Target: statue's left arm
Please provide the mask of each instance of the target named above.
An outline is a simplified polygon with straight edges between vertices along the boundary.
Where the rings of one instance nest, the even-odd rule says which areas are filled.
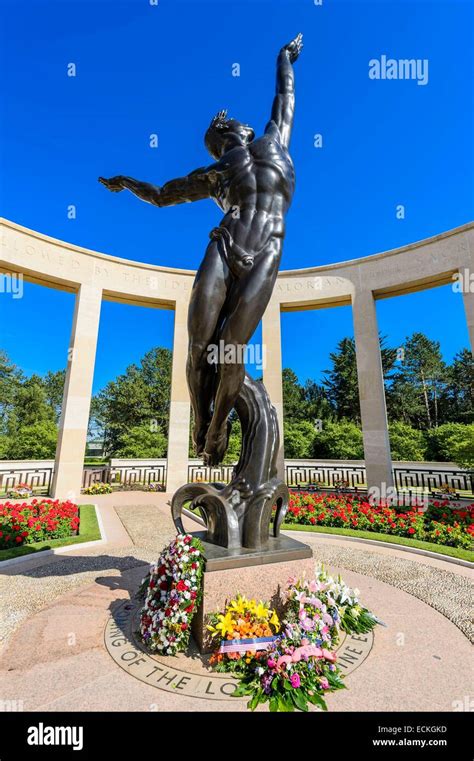
[[[265,134],[272,134],[288,149],[290,140],[294,114],[295,100],[294,75],[293,64],[297,59],[303,47],[302,34],[298,34],[296,38],[281,49],[277,62],[277,73],[276,92],[272,108],[271,118],[265,129]]]
[[[126,188],[140,199],[159,207],[168,206],[205,199],[211,197],[212,184],[215,177],[215,172],[212,167],[208,168],[204,167],[192,172],[186,176],[171,180],[161,187],[148,183],[136,180],[127,176],[118,176],[107,179],[100,177],[99,181],[112,192],[119,192]]]

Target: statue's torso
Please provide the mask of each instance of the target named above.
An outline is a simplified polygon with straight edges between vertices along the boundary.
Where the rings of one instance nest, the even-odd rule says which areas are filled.
[[[225,170],[217,179],[213,196],[222,210],[226,212],[221,225],[227,227],[233,238],[238,245],[250,252],[255,253],[262,249],[271,238],[284,236],[284,217],[290,205],[295,185],[295,174],[291,159],[286,149],[270,136],[266,135],[245,146],[235,148],[228,152],[220,161],[225,164]]]

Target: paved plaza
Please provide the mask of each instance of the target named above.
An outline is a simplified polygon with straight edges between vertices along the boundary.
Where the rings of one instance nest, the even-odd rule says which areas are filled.
[[[174,658],[143,656],[133,635],[136,590],[148,567],[175,533],[168,506],[169,495],[125,492],[96,498],[106,538],[102,543],[57,554],[30,556],[0,569],[1,639],[0,665],[4,699],[22,701],[24,710],[67,711],[160,711],[245,710],[245,701],[219,694],[219,683],[196,652]],[[349,585],[360,589],[360,598],[386,625],[377,627],[370,641],[343,644],[349,657],[345,689],[327,697],[330,711],[451,711],[469,696],[473,677],[469,666],[474,635],[469,609],[472,598],[472,571],[464,566],[395,549],[347,541],[341,538],[298,532],[297,538],[311,544],[316,562],[323,562],[333,572],[340,572]],[[197,525],[188,519],[186,529],[196,531]]]

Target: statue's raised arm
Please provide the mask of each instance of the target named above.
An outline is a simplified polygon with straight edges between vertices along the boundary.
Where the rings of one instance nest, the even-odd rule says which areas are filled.
[[[288,148],[290,140],[294,114],[295,97],[294,90],[294,77],[293,64],[299,56],[303,46],[303,38],[301,32],[289,43],[280,50],[277,61],[276,94],[273,102],[271,118],[266,127],[265,132],[279,138],[281,144]]]

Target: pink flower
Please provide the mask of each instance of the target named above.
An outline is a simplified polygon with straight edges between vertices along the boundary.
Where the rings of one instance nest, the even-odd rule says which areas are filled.
[[[311,644],[307,644],[303,646],[296,649],[293,654],[292,658],[292,662],[295,663],[299,662],[302,659],[307,660],[311,657],[315,657],[320,658],[323,656],[323,651],[318,647]],[[307,640],[304,641],[308,642]]]
[[[276,667],[277,663],[273,659],[269,658],[267,662],[268,667],[272,669]]]
[[[288,665],[292,663],[292,656],[290,655],[284,655],[279,658],[277,662],[277,667],[280,667],[284,665],[284,664]]]
[[[304,610],[302,612],[301,610],[299,615],[301,627],[306,631],[312,631],[315,627],[315,621],[309,618],[306,614]]]
[[[321,687],[325,690],[329,689],[329,683],[326,677],[321,677],[320,682]]]
[[[299,688],[301,684],[300,675],[296,673],[291,676],[291,677],[290,681],[293,688]]]

